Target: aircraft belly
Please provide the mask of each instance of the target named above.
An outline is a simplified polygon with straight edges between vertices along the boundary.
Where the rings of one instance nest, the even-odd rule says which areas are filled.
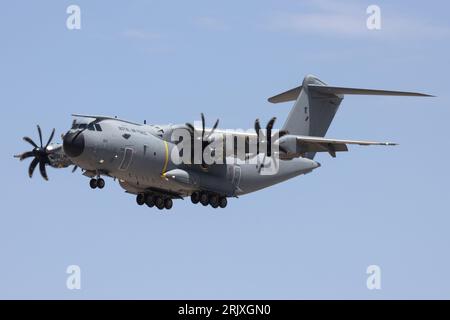
[[[240,189],[239,194],[244,194],[256,191],[290,179],[296,176],[308,173],[319,166],[319,164],[312,160],[304,158],[296,158],[298,159],[286,160],[279,160],[277,172],[267,172],[267,174],[263,174],[263,169],[260,173],[256,164],[242,164],[241,169],[242,173],[239,187]]]

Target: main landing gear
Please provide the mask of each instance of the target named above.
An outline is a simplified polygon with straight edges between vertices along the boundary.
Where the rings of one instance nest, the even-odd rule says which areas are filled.
[[[211,205],[211,207],[216,208],[220,207],[221,208],[225,208],[227,205],[227,198],[214,193],[209,193],[201,191],[202,192],[193,192],[191,196],[191,199],[192,203],[196,204],[200,203],[204,206]]]
[[[166,209],[171,209],[173,205],[173,202],[171,198],[168,198],[160,196],[148,194],[141,194],[143,193],[136,195],[136,201],[138,205],[142,205],[146,204],[149,208],[156,206],[159,210]]]
[[[100,188],[98,189],[103,189],[105,185],[105,183],[104,179],[99,177],[100,178],[92,178],[90,181],[90,187],[93,189]]]

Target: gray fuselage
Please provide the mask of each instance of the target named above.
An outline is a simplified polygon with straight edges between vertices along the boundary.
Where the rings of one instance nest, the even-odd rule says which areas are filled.
[[[64,150],[74,164],[84,169],[87,176],[107,175],[118,179],[121,186],[128,192],[134,194],[156,190],[183,197],[189,195],[193,192],[202,190],[219,194],[227,197],[243,195],[281,182],[301,174],[309,173],[320,165],[316,162],[306,158],[297,158],[289,160],[279,160],[276,174],[261,174],[256,164],[233,157],[226,157],[225,164],[215,164],[205,168],[199,165],[175,164],[172,156],[173,150],[176,146],[170,139],[173,128],[178,127],[171,125],[149,125],[133,123],[116,119],[106,119],[91,125],[80,134],[78,129],[90,123],[95,119],[86,118],[74,121],[74,126],[66,135],[64,139]],[[189,182],[181,183],[166,176],[177,169],[184,170],[189,173]]]

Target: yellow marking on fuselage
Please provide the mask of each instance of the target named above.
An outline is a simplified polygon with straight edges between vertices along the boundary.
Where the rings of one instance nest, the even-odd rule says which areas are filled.
[[[162,170],[161,177],[165,178],[165,175],[167,168],[169,157],[169,149],[168,144],[165,140],[164,142],[165,148],[165,158],[164,165]]]

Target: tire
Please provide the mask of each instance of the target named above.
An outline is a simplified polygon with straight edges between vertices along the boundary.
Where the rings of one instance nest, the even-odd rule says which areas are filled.
[[[205,193],[201,193],[200,198],[200,202],[203,206],[207,206],[209,203],[209,198],[207,194]]]
[[[191,195],[191,202],[194,204],[198,204],[200,200],[200,194],[197,192],[193,192]]]
[[[173,203],[172,199],[168,198],[166,200],[165,198],[164,205],[165,209],[169,209],[168,210],[172,208],[173,204]]]
[[[209,198],[209,203],[213,208],[217,208],[219,205],[219,199],[218,195],[211,195]]]
[[[105,183],[104,179],[100,178],[98,179],[97,180],[97,186],[99,189],[103,189],[105,185]]]
[[[156,197],[155,202],[155,206],[159,209],[161,210],[164,209],[165,206],[164,201],[161,197]]]
[[[90,187],[93,189],[97,188],[97,180],[95,179],[91,179],[90,182]]]
[[[154,197],[152,195],[148,195],[144,198],[146,198],[145,201],[146,205],[151,208],[154,207],[155,203],[154,201]]]
[[[139,206],[142,206],[145,202],[145,195],[143,194],[138,194],[136,197],[136,201]]]
[[[227,205],[227,198],[225,197],[220,197],[219,201],[219,205],[221,208],[225,208]]]

